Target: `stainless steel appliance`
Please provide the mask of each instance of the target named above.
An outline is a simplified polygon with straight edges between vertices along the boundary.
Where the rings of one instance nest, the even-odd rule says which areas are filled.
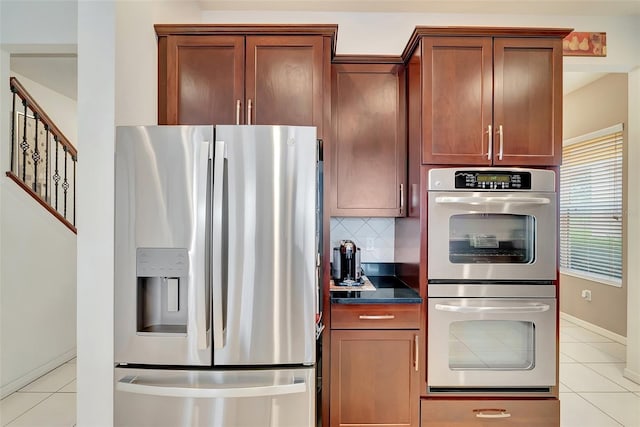
[[[557,196],[554,170],[546,170],[511,168],[443,168],[430,170],[428,188],[428,278],[431,284],[435,281],[480,281],[487,280],[552,281],[557,279]]]
[[[556,370],[557,274],[557,197],[555,172],[550,170],[515,168],[461,168],[430,169],[428,189],[428,341],[427,386],[430,393],[455,393],[462,394],[514,392],[530,395],[551,395],[551,388],[557,384]]]
[[[352,285],[355,283],[360,281],[362,273],[361,266],[361,249],[357,247],[353,241],[349,240],[344,240],[340,242],[340,246],[333,249],[332,275],[333,277],[339,285]]]
[[[556,386],[556,290],[554,285],[515,283],[511,285],[501,284],[428,284],[428,342],[427,385],[430,393],[499,393],[548,394],[551,387]]]
[[[163,126],[117,128],[115,166],[115,424],[119,426],[313,426],[315,415],[315,325],[317,296],[319,223],[318,182],[320,171],[315,128],[272,126]]]

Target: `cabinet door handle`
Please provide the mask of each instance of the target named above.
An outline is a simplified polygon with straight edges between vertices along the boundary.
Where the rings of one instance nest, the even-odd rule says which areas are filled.
[[[414,358],[415,356],[414,364],[414,368],[416,372],[419,370],[419,336],[415,334],[414,339],[414,347],[415,345],[414,352]]]
[[[241,101],[238,99],[236,102],[236,125],[240,125],[241,104]]]
[[[488,135],[488,151],[487,158],[490,162],[492,160],[493,150],[493,138],[492,125],[488,125],[487,133]]]
[[[247,112],[248,110],[247,117],[247,124],[250,125],[252,124],[252,100],[250,99],[248,99]]]
[[[473,411],[477,418],[508,418],[512,415],[506,411],[506,409],[485,408],[487,409],[474,409]]]
[[[499,134],[499,141],[500,139],[499,146],[499,151],[498,158],[500,161],[503,160],[503,139],[504,141],[503,132],[503,126],[501,125],[500,124],[498,132]]]
[[[404,211],[404,184],[401,183],[400,186],[400,214],[402,215]]]
[[[395,315],[390,314],[380,315],[370,315],[362,314],[364,315],[359,315],[359,319],[364,320],[390,320],[395,319]]]

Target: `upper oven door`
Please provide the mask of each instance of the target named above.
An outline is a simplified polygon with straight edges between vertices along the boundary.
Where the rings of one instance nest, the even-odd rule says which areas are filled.
[[[555,192],[457,192],[430,191],[428,199],[428,277],[429,281],[448,280],[477,280],[484,281],[507,280],[548,281],[557,279],[556,253],[557,213],[557,196]]]

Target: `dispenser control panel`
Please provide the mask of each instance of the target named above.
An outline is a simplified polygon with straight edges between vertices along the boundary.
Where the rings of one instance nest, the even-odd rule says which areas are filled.
[[[188,277],[189,265],[188,249],[180,248],[137,248],[136,253],[136,273],[137,277]]]

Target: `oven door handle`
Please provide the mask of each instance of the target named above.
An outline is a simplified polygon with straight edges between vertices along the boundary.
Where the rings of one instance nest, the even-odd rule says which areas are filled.
[[[462,197],[440,196],[435,198],[435,202],[439,204],[456,204],[479,205],[511,204],[545,205],[551,204],[551,199],[544,197],[498,197],[500,196],[492,197]]]
[[[535,304],[520,306],[506,306],[502,307],[500,306],[496,307],[488,306],[471,306],[447,304],[436,304],[435,309],[439,311],[444,311],[460,313],[498,313],[503,314],[526,313],[537,313],[549,311],[550,306],[546,304],[534,303]]]

